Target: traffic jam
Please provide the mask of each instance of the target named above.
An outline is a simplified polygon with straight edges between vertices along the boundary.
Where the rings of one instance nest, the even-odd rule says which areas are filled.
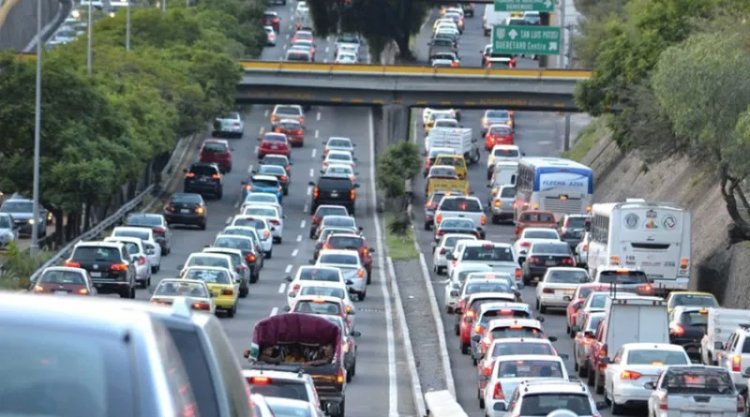
[[[432,233],[432,273],[447,277],[443,296],[444,324],[456,340],[448,342],[448,349],[457,348],[476,373],[476,399],[485,416],[542,416],[562,408],[581,416],[600,416],[605,408],[615,414],[662,416],[744,416],[748,407],[747,392],[750,364],[750,311],[721,308],[713,294],[688,290],[691,246],[690,212],[671,204],[634,199],[622,202],[593,204],[594,180],[590,167],[562,158],[526,156],[514,139],[514,113],[506,110],[486,110],[479,127],[482,140],[473,139],[472,128],[460,127],[458,110],[424,109],[421,122],[424,128],[425,230]],[[471,190],[467,173],[482,161],[479,146],[486,154],[487,197],[480,199],[480,190]],[[558,340],[545,329],[545,315],[564,315],[566,340]],[[508,225],[510,239],[498,237],[500,223]],[[560,343],[572,343],[572,355],[560,353]],[[523,300],[524,288],[533,287],[534,300]]]

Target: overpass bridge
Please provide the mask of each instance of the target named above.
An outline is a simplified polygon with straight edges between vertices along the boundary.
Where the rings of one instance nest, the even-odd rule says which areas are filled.
[[[590,77],[591,71],[544,69],[436,68],[421,66],[391,66],[257,61],[240,61],[245,73],[237,86],[235,101],[244,104],[297,104],[343,106],[451,107],[460,108],[477,108],[500,107],[515,110],[560,111],[574,112],[579,110],[573,99],[576,83]]]

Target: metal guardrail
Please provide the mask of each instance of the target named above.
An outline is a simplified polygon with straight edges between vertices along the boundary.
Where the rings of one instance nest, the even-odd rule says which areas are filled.
[[[120,221],[124,217],[140,205],[144,200],[153,190],[156,185],[152,184],[134,198],[126,203],[110,216],[100,222],[67,244],[39,268],[30,278],[30,282],[34,282],[45,268],[53,266],[59,263],[64,258],[69,256],[76,244],[80,242],[94,239],[102,232]]]

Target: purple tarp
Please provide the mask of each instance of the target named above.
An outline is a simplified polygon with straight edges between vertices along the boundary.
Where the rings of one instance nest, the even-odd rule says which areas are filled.
[[[338,346],[337,342],[340,338],[339,327],[326,319],[308,314],[288,313],[270,317],[258,322],[255,326],[253,332],[253,342],[262,348],[269,345],[275,345],[281,342],[313,343],[328,344],[334,343]]]

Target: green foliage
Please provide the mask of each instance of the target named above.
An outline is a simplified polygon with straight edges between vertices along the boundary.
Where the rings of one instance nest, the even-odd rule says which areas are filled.
[[[391,198],[402,197],[406,192],[404,184],[405,180],[413,178],[420,170],[420,157],[417,145],[412,142],[404,141],[388,148],[386,152],[378,158],[377,165],[377,183],[385,192],[387,198]]]
[[[410,226],[408,215],[405,213],[400,213],[386,216],[386,245],[388,250],[388,254],[394,261],[405,260],[410,260],[417,259],[419,255],[415,245],[414,229]],[[392,226],[397,223],[400,225]]]
[[[0,289],[12,290],[25,289],[29,287],[30,283],[29,279],[38,268],[51,257],[52,253],[41,251],[33,255],[27,252],[20,250],[14,242],[9,245],[3,258],[2,267],[0,271]]]
[[[580,162],[596,144],[600,140],[605,137],[608,126],[607,121],[608,117],[606,115],[592,121],[585,129],[580,132],[571,149],[563,153],[563,157],[571,159]]]

